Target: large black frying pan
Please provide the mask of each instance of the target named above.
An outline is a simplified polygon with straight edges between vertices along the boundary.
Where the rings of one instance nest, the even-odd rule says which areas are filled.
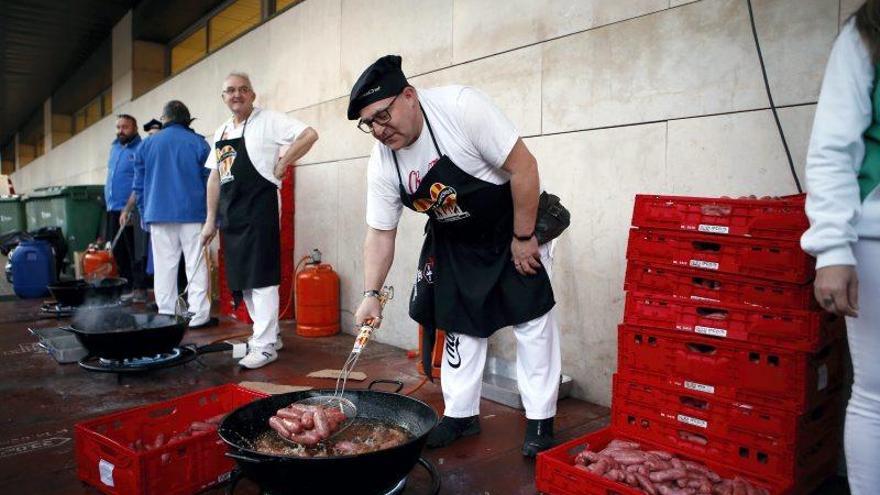
[[[120,359],[150,356],[171,351],[175,347],[179,345],[188,326],[189,319],[184,317],[146,313],[131,313],[115,308],[109,309],[82,309],[78,311],[70,325],[62,328],[75,334],[77,338],[90,355],[108,359]]]
[[[72,307],[78,307],[85,304],[92,305],[114,303],[119,300],[127,283],[126,278],[106,278],[91,282],[81,279],[54,283],[48,286],[49,291],[61,306]]]
[[[294,494],[348,494],[369,495],[386,493],[408,474],[418,462],[428,434],[439,420],[433,408],[419,400],[399,394],[369,390],[345,390],[344,395],[356,405],[359,417],[382,420],[402,427],[414,436],[411,440],[397,447],[358,455],[316,458],[304,458],[265,454],[252,449],[254,441],[269,429],[268,420],[279,409],[305,398],[321,395],[332,395],[333,389],[325,389],[281,394],[254,401],[235,410],[224,419],[218,431],[220,438],[229,445],[230,451],[227,455],[235,459],[244,477],[258,483],[263,492],[275,495]],[[395,381],[399,385],[397,392],[404,385]]]

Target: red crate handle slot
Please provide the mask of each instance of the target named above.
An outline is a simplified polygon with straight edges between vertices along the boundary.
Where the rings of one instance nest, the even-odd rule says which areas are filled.
[[[693,248],[699,251],[707,251],[718,252],[721,250],[721,246],[719,243],[703,241],[695,241],[697,240],[691,242]]]
[[[687,395],[680,395],[679,398],[680,403],[685,406],[700,410],[709,410],[709,405],[708,401],[691,396]]]
[[[690,342],[685,344],[685,347],[691,352],[703,355],[713,355],[717,352],[717,348],[711,345],[695,342]]]

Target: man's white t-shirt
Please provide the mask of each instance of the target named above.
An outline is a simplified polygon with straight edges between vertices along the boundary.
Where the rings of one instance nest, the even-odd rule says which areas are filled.
[[[281,186],[281,181],[274,176],[274,167],[277,162],[280,148],[291,144],[301,132],[307,128],[306,124],[283,113],[263,109],[255,107],[246,123],[245,145],[250,159],[258,172],[265,178],[277,186]],[[234,126],[232,117],[215,131],[213,139],[210,143],[212,149],[204,166],[213,170],[218,168],[215,144],[222,139],[225,130],[225,139],[233,139],[241,137],[245,125]]]
[[[464,172],[476,178],[495,184],[504,184],[510,180],[509,174],[501,168],[519,137],[516,128],[485,94],[471,87],[458,85],[418,90],[418,96],[432,128],[441,153],[445,154]],[[368,182],[366,220],[370,227],[380,230],[390,230],[396,228],[402,212],[402,204],[399,193],[399,180],[391,149],[378,141],[372,150],[368,165]],[[428,128],[425,123],[419,137],[412,145],[397,151],[401,179],[407,192],[411,195],[439,157],[431,138]]]

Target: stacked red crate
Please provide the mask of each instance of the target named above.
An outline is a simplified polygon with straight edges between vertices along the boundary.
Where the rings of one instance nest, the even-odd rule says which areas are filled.
[[[611,427],[550,450],[538,457],[537,489],[554,495],[633,494],[642,492],[571,467],[575,454],[586,446],[597,452],[613,438],[629,439],[705,463],[724,475],[741,475],[774,494],[808,493],[836,468],[842,416],[839,391],[843,376],[842,322],[820,312],[812,298],[813,261],[799,247],[799,237],[808,226],[802,195],[770,200],[678,197],[637,195],[629,238],[625,284],[627,295],[623,323],[619,326],[618,372],[614,377]]]
[[[838,459],[841,414],[839,390],[843,375],[842,321],[818,310],[811,296],[815,262],[799,248],[799,237],[808,226],[803,195],[774,199],[726,199],[637,195],[627,253],[628,264],[624,288],[628,293],[618,341],[618,372],[614,381],[613,424],[619,431],[674,447],[695,456],[735,466],[758,476],[792,481],[800,493],[809,491],[832,472]]]

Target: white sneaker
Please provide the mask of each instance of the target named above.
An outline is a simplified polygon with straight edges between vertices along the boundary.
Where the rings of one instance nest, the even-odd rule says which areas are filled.
[[[279,335],[273,345],[273,347],[275,351],[279,351],[284,348],[283,347],[283,342],[281,336]],[[248,343],[248,345],[250,349],[253,345],[251,340],[248,340],[247,345]]]
[[[259,348],[250,350],[246,356],[240,360],[238,364],[242,367],[250,369],[256,369],[264,366],[276,360],[278,356],[274,348],[269,347],[267,348]]]

